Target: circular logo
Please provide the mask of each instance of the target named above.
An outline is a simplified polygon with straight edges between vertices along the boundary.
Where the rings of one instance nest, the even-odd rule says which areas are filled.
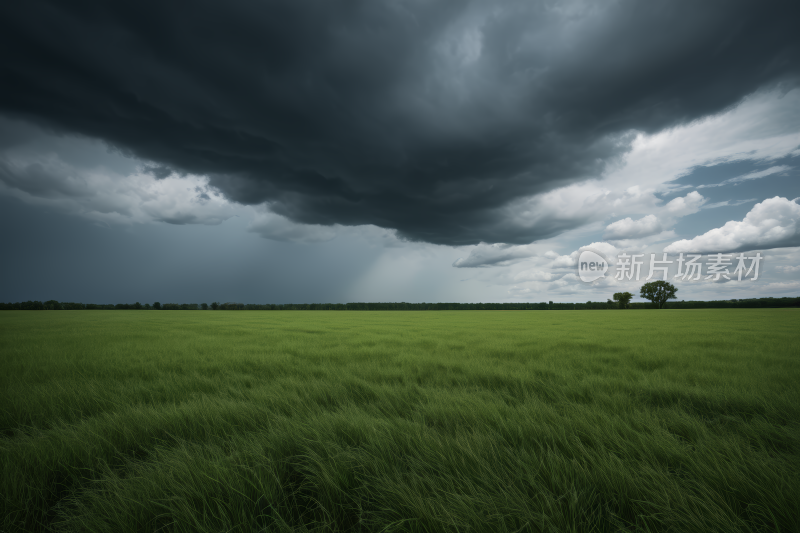
[[[591,282],[604,276],[609,267],[608,263],[604,257],[597,253],[589,250],[585,250],[580,255],[578,263],[578,270],[579,278],[584,282]]]

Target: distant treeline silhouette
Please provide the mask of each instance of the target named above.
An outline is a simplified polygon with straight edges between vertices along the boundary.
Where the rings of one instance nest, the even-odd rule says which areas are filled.
[[[50,300],[45,302],[33,301],[10,303],[0,303],[0,310],[245,310],[276,311],[305,311],[322,310],[355,311],[404,310],[414,311],[461,310],[585,310],[618,309],[617,302],[556,303],[552,302],[530,303],[380,303],[353,303],[341,304],[323,303],[301,304],[247,304],[231,302],[206,304],[149,303],[119,304],[87,304]],[[800,297],[790,297],[774,298],[765,298],[704,301],[680,301],[667,303],[665,308],[672,309],[724,308],[761,308],[800,307]],[[646,302],[634,302],[629,305],[629,309],[647,309],[654,308],[653,304]]]

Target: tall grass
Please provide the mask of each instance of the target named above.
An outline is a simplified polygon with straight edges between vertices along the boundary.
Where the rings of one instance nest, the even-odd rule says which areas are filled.
[[[174,312],[3,312],[0,316],[1,531],[349,531],[396,532],[647,531],[800,532],[800,312],[790,309],[588,312]]]

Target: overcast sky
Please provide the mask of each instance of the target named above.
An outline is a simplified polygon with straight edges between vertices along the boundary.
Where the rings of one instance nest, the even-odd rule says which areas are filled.
[[[101,303],[234,301],[248,303],[383,301],[431,302],[604,301],[620,289],[638,293],[653,253],[674,261],[667,275],[679,286],[679,300],[800,295],[800,10],[798,2],[594,1],[304,1],[29,1],[0,3],[0,302],[34,299]],[[731,273],[740,257],[762,256],[758,278],[676,279],[679,255],[698,254],[705,267],[716,253],[731,253]],[[591,283],[580,281],[577,262],[583,250],[594,250],[611,263],[607,275]],[[623,254],[644,254],[641,280],[615,278]]]

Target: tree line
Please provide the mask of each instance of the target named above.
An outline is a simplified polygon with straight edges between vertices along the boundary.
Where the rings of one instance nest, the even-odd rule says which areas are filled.
[[[152,303],[114,304],[87,304],[50,300],[45,302],[33,301],[10,303],[0,303],[0,310],[212,310],[221,311],[244,310],[281,311],[306,311],[321,310],[354,311],[405,310],[413,311],[460,310],[597,310],[621,308],[618,301],[575,303],[556,303],[552,301],[536,303],[451,303],[361,302],[341,304],[325,303],[297,304],[246,304],[234,302],[203,304]],[[761,308],[800,307],[800,297],[790,297],[774,298],[763,298],[702,301],[673,301],[662,304],[662,308],[671,309],[729,308]],[[643,302],[625,303],[623,308],[634,309],[646,309],[657,308],[658,304]]]

